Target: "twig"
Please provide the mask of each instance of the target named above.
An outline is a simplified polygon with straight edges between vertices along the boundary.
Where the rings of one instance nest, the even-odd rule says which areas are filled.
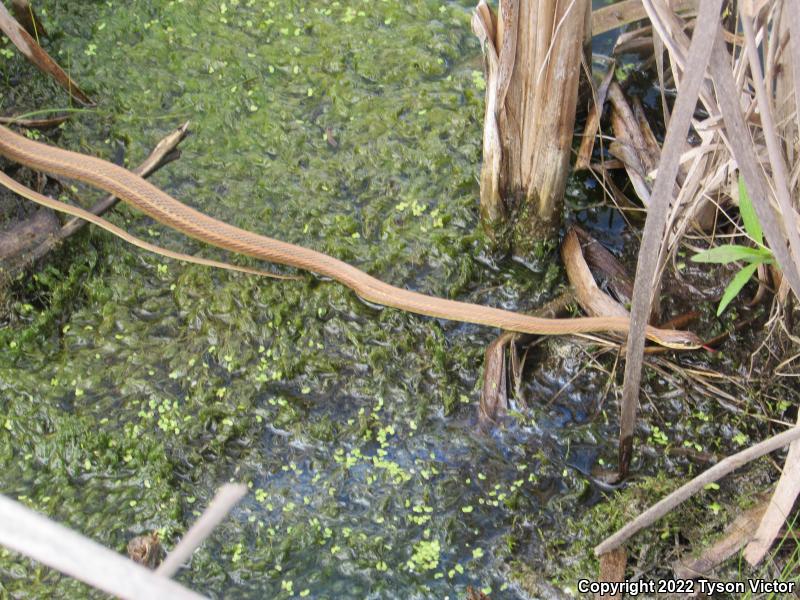
[[[0,117],[0,124],[9,125],[15,125],[26,128],[35,129],[48,129],[56,127],[70,118],[70,114],[67,114],[45,119],[28,119],[12,117]]]
[[[167,135],[158,143],[150,154],[133,172],[143,177],[147,177],[162,167],[180,156],[176,146],[186,137],[189,125],[188,121]],[[15,266],[11,276],[27,269],[51,251],[64,240],[76,233],[86,225],[87,221],[77,218],[73,218],[63,225],[60,231],[54,236],[44,241],[30,252],[21,263]],[[113,207],[119,201],[116,197],[109,195],[96,203],[89,211],[98,216]]]
[[[167,578],[162,577],[84,536],[53,521],[0,494],[0,544],[84,582],[98,589],[122,598],[178,600],[197,600],[205,598]]]
[[[203,542],[217,525],[222,521],[247,492],[247,486],[240,484],[226,484],[220,488],[212,501],[201,516],[188,531],[178,544],[167,556],[163,563],[156,569],[155,573],[166,578],[171,577]]]
[[[712,483],[740,467],[754,460],[783,447],[795,440],[800,438],[800,426],[796,426],[740,452],[726,458],[700,475],[667,496],[595,547],[595,555],[599,556],[620,546],[642,529],[650,525],[668,513],[674,508],[704,488],[707,484]]]

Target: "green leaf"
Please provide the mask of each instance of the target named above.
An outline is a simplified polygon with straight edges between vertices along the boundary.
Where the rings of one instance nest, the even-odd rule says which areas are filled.
[[[758,244],[763,246],[763,232],[748,194],[743,177],[740,174],[738,183],[739,193],[739,208],[745,230],[752,239]]]
[[[738,245],[726,244],[698,253],[691,258],[692,262],[713,263],[718,263],[725,264],[741,260],[753,263],[771,263],[773,259],[773,255],[769,250],[762,248],[757,249]]]
[[[739,271],[733,278],[726,288],[723,295],[717,310],[717,316],[720,316],[729,303],[736,297],[758,268],[759,263],[754,263],[746,266]]]

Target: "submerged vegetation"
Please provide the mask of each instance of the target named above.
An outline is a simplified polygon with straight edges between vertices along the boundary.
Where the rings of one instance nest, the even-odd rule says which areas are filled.
[[[276,282],[180,264],[130,248],[100,231],[90,229],[41,271],[16,283],[8,324],[0,333],[2,491],[121,552],[130,537],[156,529],[167,546],[174,544],[221,483],[230,479],[246,482],[253,492],[178,577],[195,589],[220,594],[234,586],[243,595],[333,597],[386,593],[452,595],[469,585],[497,592],[505,585],[491,559],[495,536],[514,518],[506,503],[520,495],[516,465],[504,457],[504,448],[475,437],[471,429],[481,351],[491,333],[476,327],[441,323],[363,305],[350,291],[307,277],[298,282]],[[465,6],[420,2],[413,11],[392,2],[354,11],[343,4],[166,2],[143,6],[84,7],[42,2],[36,7],[57,36],[49,48],[99,104],[64,127],[57,144],[111,158],[122,154],[133,163],[167,130],[186,118],[194,122],[181,159],[158,174],[153,181],[196,207],[240,226],[328,252],[398,284],[446,296],[508,302],[538,302],[537,281],[516,283],[513,268],[496,272],[471,258],[480,246],[473,207],[481,109],[480,59]],[[4,60],[4,109],[24,112],[64,101],[20,58]],[[75,582],[2,551],[2,584],[9,593],[86,594]],[[147,240],[220,259],[223,254],[176,235],[122,207],[112,219]]]
[[[719,293],[690,294],[710,335],[734,332],[715,353],[651,358],[644,377],[636,470],[643,473],[617,492],[594,468],[613,465],[616,449],[619,371],[617,349],[600,341],[539,340],[525,350],[525,372],[502,426],[483,432],[476,423],[483,353],[494,332],[477,326],[423,318],[366,304],[338,285],[302,273],[298,280],[278,281],[183,264],[137,250],[96,229],[86,229],[39,267],[5,287],[0,338],[0,492],[122,553],[132,537],[155,532],[168,549],[178,541],[224,481],[244,482],[251,491],[176,577],[188,587],[216,597],[463,597],[470,587],[496,599],[576,595],[576,580],[598,575],[592,546],[697,472],[796,417],[797,389],[749,357],[759,339],[756,328],[735,330],[740,323],[763,323],[767,310],[733,301],[720,316]],[[560,267],[549,260],[539,273],[492,255],[477,223],[484,83],[479,45],[469,29],[471,2],[284,2],[172,0],[84,5],[43,0],[35,6],[51,32],[45,46],[98,103],[46,137],[52,143],[133,166],[163,134],[189,118],[193,135],[181,146],[183,155],[152,178],[174,196],[224,221],[339,257],[393,284],[441,296],[529,311],[562,291]],[[775,465],[764,460],[707,491],[638,537],[640,570],[650,578],[669,577],[676,545],[703,547],[777,475]],[[579,175],[568,182],[568,201],[575,219],[620,255],[633,258],[636,235],[607,203],[597,182]],[[15,54],[1,53],[0,112],[19,114],[65,105],[64,94]],[[91,596],[87,587],[0,547],[0,597]],[[121,205],[110,219],[146,240],[190,253],[257,267],[256,261],[204,247]],[[740,191],[741,228],[760,248],[699,256],[749,261],[737,283],[728,285],[729,303],[759,267],[771,265],[758,220]],[[736,578],[766,572],[790,579],[798,561],[791,530],[779,557],[763,571],[729,562],[723,577]],[[679,276],[666,286],[696,289],[708,276],[684,249],[675,249]],[[631,61],[615,69],[634,82],[649,80]],[[669,298],[667,312],[679,315],[690,302]],[[86,200],[94,193],[76,185],[65,192]],[[658,98],[649,98],[647,114],[658,114]]]

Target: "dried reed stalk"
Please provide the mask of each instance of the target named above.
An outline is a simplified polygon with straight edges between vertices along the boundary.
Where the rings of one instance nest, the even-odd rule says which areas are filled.
[[[484,47],[487,80],[481,184],[481,214],[488,233],[504,246],[504,233],[511,231],[511,249],[516,256],[529,257],[542,241],[553,237],[559,226],[571,148],[583,42],[589,4],[586,0],[541,0],[537,2],[500,0],[499,16],[495,16],[485,1],[481,0],[473,16],[473,29]]]
[[[671,73],[658,72],[660,83],[671,77],[678,89],[678,99],[674,108],[651,196],[636,278],[621,419],[620,470],[624,473],[629,462],[641,373],[642,331],[660,276],[686,236],[693,232],[710,232],[718,220],[736,227],[731,237],[746,236],[732,211],[718,212],[718,206],[735,207],[738,202],[737,183],[741,176],[770,248],[780,269],[778,302],[784,302],[790,289],[800,297],[800,216],[796,205],[800,186],[800,13],[790,1],[740,2],[740,31],[720,28],[719,0],[702,0],[698,20],[693,24],[682,21],[664,0],[642,0],[651,22],[653,39],[669,54]],[[792,443],[780,483],[744,556],[752,565],[764,558],[800,492],[800,441]],[[682,151],[689,121],[700,142]],[[706,112],[693,114],[698,96]],[[673,188],[679,163],[685,174]],[[691,42],[685,32],[695,30]],[[614,546],[605,543],[598,551]]]
[[[645,340],[644,334],[648,321],[656,285],[656,276],[658,269],[658,252],[664,232],[676,177],[691,118],[704,80],[705,69],[710,57],[714,42],[714,32],[719,28],[719,16],[722,0],[701,0],[696,31],[689,50],[694,59],[692,63],[693,67],[686,72],[675,106],[664,144],[658,174],[653,189],[644,230],[637,267],[631,311],[631,326],[628,338],[628,348],[621,411],[619,457],[619,469],[621,474],[626,474],[629,468],[632,452]],[[651,0],[644,0],[649,14],[652,6]]]

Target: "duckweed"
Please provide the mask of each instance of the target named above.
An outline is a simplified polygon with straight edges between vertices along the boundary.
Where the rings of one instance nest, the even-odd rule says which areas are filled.
[[[0,332],[0,491],[121,552],[131,537],[156,530],[168,548],[175,544],[225,481],[247,481],[252,491],[178,575],[182,583],[216,597],[234,593],[243,597],[462,597],[467,585],[492,591],[492,598],[518,597],[503,581],[514,556],[504,553],[509,538],[532,565],[556,571],[564,561],[545,552],[542,538],[569,538],[570,520],[596,502],[574,470],[565,468],[555,435],[583,440],[614,439],[613,423],[585,418],[606,383],[594,381],[559,408],[573,415],[556,419],[539,395],[529,399],[537,418],[483,435],[474,422],[483,350],[497,332],[368,306],[345,288],[306,274],[298,281],[268,280],[168,261],[128,246],[92,228],[68,243],[43,269],[16,283],[7,325]],[[527,309],[551,296],[553,275],[490,259],[476,220],[484,86],[479,47],[468,26],[473,1],[354,2],[150,0],[140,2],[70,3],[43,0],[36,6],[53,34],[46,46],[99,103],[93,111],[77,113],[50,141],[134,166],[167,131],[190,118],[193,135],[182,144],[182,158],[156,173],[154,182],[185,202],[238,226],[330,253],[394,284],[445,297]],[[9,595],[89,597],[85,586],[0,549],[0,579]],[[64,106],[62,92],[4,49],[2,111]],[[129,208],[119,207],[110,218],[135,234],[181,251],[263,268],[246,257],[233,257],[172,232]],[[551,378],[553,393],[570,379]]]

